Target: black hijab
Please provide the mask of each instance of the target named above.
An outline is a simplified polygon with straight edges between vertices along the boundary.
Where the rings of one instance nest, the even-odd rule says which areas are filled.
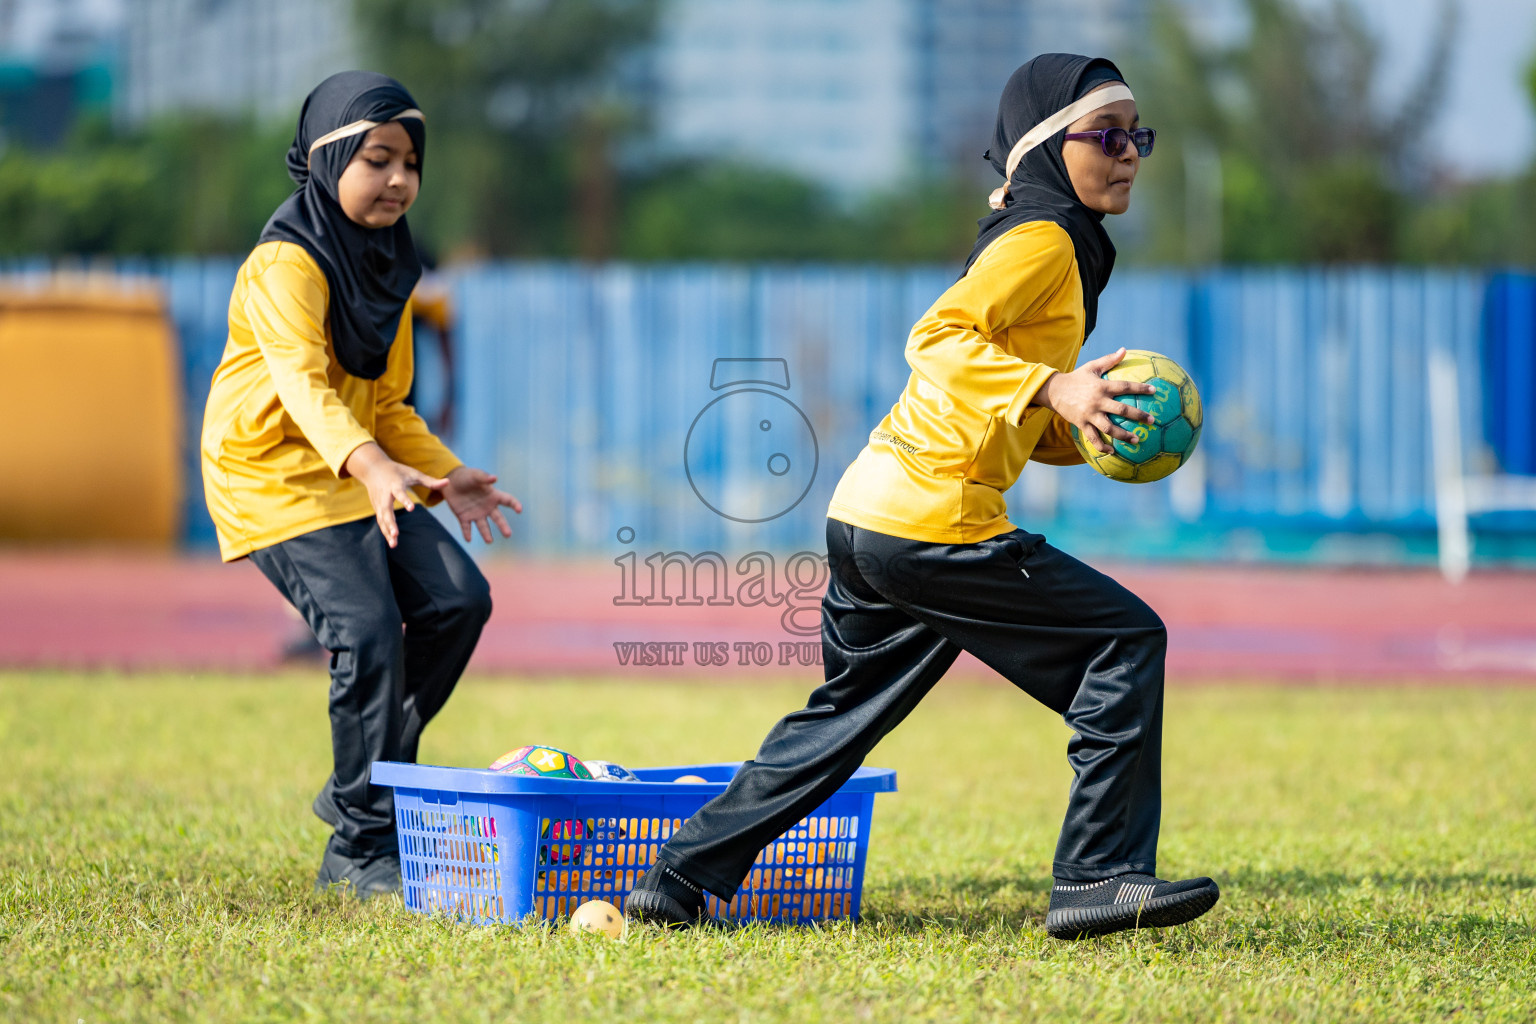
[[[977,241],[965,264],[966,272],[991,242],[1024,222],[1047,221],[1060,225],[1072,239],[1081,279],[1086,315],[1085,340],[1096,325],[1098,297],[1107,283],[1115,261],[1115,249],[1102,225],[1103,214],[1090,210],[1078,199],[1062,157],[1064,129],[1024,154],[1007,185],[1004,207],[979,220]],[[1000,99],[992,147],[984,156],[1000,174],[1006,174],[1006,160],[1017,141],[1037,125],[1106,81],[1124,81],[1118,69],[1107,59],[1060,53],[1041,54],[1018,68],[1010,77]]]
[[[384,123],[416,109],[415,101],[399,82],[381,74],[351,70],[331,76],[315,88],[305,100],[287,160],[288,172],[299,187],[272,215],[259,241],[287,241],[301,245],[317,262],[328,278],[331,339],[339,363],[352,376],[375,380],[383,374],[405,305],[422,273],[418,253],[404,216],[388,228],[370,228],[353,222],[340,207],[337,191],[338,180],[367,135],[367,128],[310,150],[317,139],[361,121]],[[424,159],[424,123],[419,115],[398,119],[415,147],[418,169]]]

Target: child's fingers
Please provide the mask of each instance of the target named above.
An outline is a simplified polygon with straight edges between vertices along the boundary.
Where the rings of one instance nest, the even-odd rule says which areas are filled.
[[[512,508],[515,513],[521,514],[523,510],[521,503],[516,497],[504,492],[497,492],[496,497],[499,504]]]
[[[409,512],[413,510],[415,505],[415,500],[408,487],[402,484],[398,484],[393,488],[392,495],[393,499],[401,503],[405,511]]]
[[[468,543],[472,542],[472,537],[470,524],[468,520],[461,519],[460,523],[464,541]]]
[[[1098,357],[1084,364],[1083,368],[1098,375],[1119,362],[1124,350],[1120,349],[1114,352]]]
[[[510,538],[512,534],[511,528],[500,509],[496,507],[493,511],[491,516],[504,538]]]
[[[475,519],[475,524],[478,528],[484,542],[488,544],[493,543],[493,538],[488,524],[486,519]]]
[[[440,490],[447,486],[449,481],[445,478],[434,478],[406,466],[405,472],[401,475],[407,478],[407,483],[412,486],[421,486],[434,491]]]
[[[392,505],[387,503],[376,510],[376,520],[388,546],[392,548],[396,547],[398,539],[398,526],[393,513]]]
[[[1132,433],[1116,425],[1111,421],[1103,428],[1102,432],[1107,434],[1116,439],[1132,444],[1139,444],[1139,439]]]
[[[1108,439],[1112,438],[1135,444],[1138,440],[1134,434],[1115,423],[1108,414],[1100,413],[1091,421],[1103,441],[1109,445]],[[1110,449],[1100,449],[1107,453]]]
[[[1116,416],[1136,422],[1142,422],[1151,425],[1155,425],[1155,419],[1150,412],[1119,402],[1113,402],[1108,410],[1110,414]]]
[[[1094,421],[1094,430],[1098,430],[1098,439],[1108,446],[1099,449],[1107,454],[1114,449],[1114,445],[1109,444],[1109,439],[1116,438],[1124,441],[1120,434],[1128,433],[1115,424],[1109,416],[1098,416]]]
[[[1097,358],[1085,364],[1083,368],[1089,370],[1096,375],[1100,375],[1113,367],[1123,360],[1127,350],[1122,347],[1113,352]]]
[[[1109,454],[1113,449],[1103,441],[1095,425],[1087,424],[1079,429],[1089,445],[1102,454]]]
[[[1150,384],[1123,380],[1106,379],[1101,382],[1105,389],[1105,393],[1114,396],[1129,394],[1156,394],[1156,387]]]

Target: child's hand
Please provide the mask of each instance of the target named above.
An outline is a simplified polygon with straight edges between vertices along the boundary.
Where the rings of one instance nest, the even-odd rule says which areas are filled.
[[[513,496],[494,487],[497,477],[485,471],[461,465],[450,472],[444,492],[445,500],[460,522],[465,542],[472,541],[471,524],[477,526],[484,541],[489,544],[494,540],[489,525],[494,522],[504,538],[511,538],[512,532],[501,510],[504,505],[520,515],[522,509],[521,503]]]
[[[1116,395],[1156,393],[1152,384],[1101,379],[1101,375],[1122,361],[1127,353],[1124,347],[1082,365],[1070,373],[1058,372],[1049,377],[1033,399],[1033,403],[1050,409],[1079,429],[1087,443],[1102,453],[1111,453],[1113,448],[1103,435],[1135,443],[1137,437],[1110,421],[1110,415],[1155,426],[1152,414],[1117,401]]]
[[[449,486],[449,479],[430,477],[411,467],[391,460],[377,443],[369,442],[359,446],[349,455],[345,463],[346,470],[365,485],[380,529],[389,547],[394,548],[398,544],[399,531],[393,509],[396,501],[400,502],[406,511],[414,509],[415,499],[410,487],[423,486],[431,490],[441,490]]]

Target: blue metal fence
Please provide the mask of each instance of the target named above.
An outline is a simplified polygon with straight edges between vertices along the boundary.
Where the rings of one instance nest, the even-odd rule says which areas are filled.
[[[1536,392],[1536,275],[1496,274],[1489,286],[1486,306],[1484,358],[1489,386],[1484,421],[1487,439],[1501,467],[1507,472],[1536,476],[1536,415],[1531,411]]]
[[[1482,283],[1471,275],[1385,271],[1223,273],[1196,283],[1195,295],[1208,309],[1198,317],[1196,371],[1212,414],[1207,441],[1209,507],[1214,513],[1247,517],[1307,518],[1345,525],[1426,523],[1433,510],[1425,368],[1430,345],[1445,345],[1461,367],[1467,436],[1472,436],[1479,406],[1478,335]]]
[[[455,279],[458,362],[455,447],[468,462],[494,469],[526,505],[515,544],[543,552],[609,552],[626,543],[648,550],[784,551],[819,548],[829,493],[907,379],[903,350],[909,326],[955,277],[950,268],[678,266],[495,264],[460,271]],[[1087,346],[1090,355],[1123,345],[1162,351],[1183,362],[1200,384],[1208,413],[1199,461],[1163,483],[1134,487],[1107,482],[1090,471],[1031,466],[1009,499],[1019,521],[1048,529],[1066,526],[1135,539],[1161,528],[1210,529],[1278,524],[1337,530],[1417,531],[1432,523],[1433,500],[1424,368],[1430,346],[1445,346],[1461,368],[1461,414],[1471,459],[1490,453],[1513,472],[1536,472],[1528,400],[1536,385],[1536,277],[1434,271],[1283,269],[1186,273],[1121,270],[1102,299],[1099,330]],[[736,473],[729,465],[685,466],[684,446],[696,415],[723,392],[710,386],[714,360],[723,357],[782,358],[791,378],[782,396],[801,410],[816,432],[817,473],[804,499],[783,515],[761,523],[736,523],[713,512],[697,496],[688,476]],[[235,260],[116,263],[115,268],[162,280],[185,352],[189,542],[212,543],[197,470],[197,435],[209,380],[223,348]],[[45,273],[49,267],[36,262],[0,267],[8,275]],[[749,495],[752,480],[714,480]]]
[[[953,278],[948,270],[789,268],[486,266],[460,278],[461,336],[470,379],[462,392],[460,453],[497,468],[528,501],[524,527],[538,547],[568,550],[611,549],[618,529],[631,526],[645,546],[731,549],[816,547],[830,489],[906,380],[903,348],[909,325]],[[1482,437],[1480,353],[1485,280],[1476,273],[1258,270],[1201,274],[1126,271],[1117,275],[1102,300],[1101,328],[1087,346],[1093,354],[1120,344],[1162,351],[1185,363],[1202,387],[1209,418],[1200,468],[1160,485],[1127,488],[1087,472],[1031,467],[1009,502],[1032,521],[1128,531],[1188,520],[1212,525],[1288,523],[1327,528],[1388,530],[1429,526],[1433,507],[1424,375],[1428,345],[1445,345],[1461,365],[1466,437]],[[782,357],[791,368],[790,398],[804,410],[821,442],[819,474],[805,502],[779,519],[753,526],[733,523],[712,513],[692,492],[685,474],[683,447],[691,419],[712,399],[711,362],[721,357]]]

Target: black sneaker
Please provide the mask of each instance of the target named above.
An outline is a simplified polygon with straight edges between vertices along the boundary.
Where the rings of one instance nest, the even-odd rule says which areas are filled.
[[[1174,926],[1194,920],[1212,908],[1219,899],[1219,888],[1212,879],[1205,877],[1169,882],[1144,874],[1130,873],[1091,883],[1057,882],[1053,888],[1046,923],[1047,932],[1057,939],[1082,939],[1134,928]]]
[[[658,860],[647,872],[626,899],[625,916],[637,921],[672,927],[688,926],[698,922],[704,908],[704,898],[702,888]]]
[[[402,887],[400,864],[397,851],[355,857],[344,854],[337,849],[334,835],[328,842],[315,885],[316,891],[325,892],[335,889],[350,893],[361,901],[367,901],[375,896],[401,892]]]

